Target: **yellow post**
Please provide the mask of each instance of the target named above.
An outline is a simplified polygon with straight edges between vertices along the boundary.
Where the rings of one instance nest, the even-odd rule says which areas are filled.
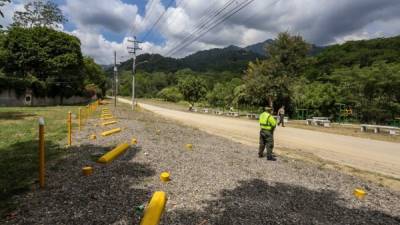
[[[79,119],[78,123],[79,127],[79,131],[81,131],[82,121],[82,115],[81,108],[79,108],[79,112],[78,115]]]
[[[150,201],[144,211],[144,214],[141,220],[140,225],[155,225],[159,224],[161,218],[165,210],[165,206],[167,201],[167,196],[165,192],[160,191],[156,191],[153,195]]]
[[[68,146],[71,146],[72,142],[72,134],[71,136],[72,130],[72,114],[69,110],[68,115],[67,121],[68,133]]]
[[[40,188],[44,188],[45,186],[45,146],[44,131],[45,133],[44,124],[44,120],[41,116],[41,118],[39,118],[39,182]]]

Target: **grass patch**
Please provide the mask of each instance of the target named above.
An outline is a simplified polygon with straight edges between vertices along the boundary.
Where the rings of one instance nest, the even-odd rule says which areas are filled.
[[[11,210],[15,207],[13,200],[13,196],[29,189],[30,185],[37,181],[38,173],[38,117],[44,117],[45,121],[46,159],[48,161],[58,158],[63,155],[63,147],[59,142],[66,138],[67,130],[66,120],[68,111],[73,112],[73,121],[77,123],[76,116],[79,106],[56,106],[54,107],[6,107],[0,108],[0,125],[1,123],[0,135],[0,216],[3,217],[5,213]]]

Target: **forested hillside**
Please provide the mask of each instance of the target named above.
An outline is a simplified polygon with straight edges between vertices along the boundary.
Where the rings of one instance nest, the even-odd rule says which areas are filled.
[[[139,55],[139,61],[149,61],[138,66],[137,83],[137,94],[142,97],[159,97],[170,101],[188,100],[188,96],[183,95],[182,83],[189,83],[193,86],[201,86],[202,95],[195,101],[205,105],[220,107],[229,107],[255,109],[269,104],[276,109],[282,105],[286,106],[287,110],[291,116],[297,116],[301,114],[330,116],[334,119],[340,119],[388,123],[400,115],[400,37],[384,38],[370,40],[352,41],[323,48],[305,43],[301,37],[283,33],[275,41],[267,41],[264,56],[253,52],[257,44],[246,49],[230,46],[223,49],[214,49],[198,52],[182,59],[165,58],[159,55]],[[131,72],[123,70],[132,68],[130,62],[125,62],[122,66],[121,94],[130,95],[130,86]]]

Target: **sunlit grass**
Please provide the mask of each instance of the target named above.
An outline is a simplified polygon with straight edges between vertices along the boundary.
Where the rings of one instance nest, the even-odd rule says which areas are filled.
[[[37,180],[38,162],[38,118],[43,117],[45,121],[46,156],[46,160],[51,160],[60,157],[63,153],[62,141],[67,138],[67,127],[66,122],[68,110],[73,113],[73,118],[76,117],[79,106],[57,106],[53,107],[4,107],[0,108],[0,198],[0,217],[13,207],[12,197],[16,194],[20,193],[28,189],[31,184]]]

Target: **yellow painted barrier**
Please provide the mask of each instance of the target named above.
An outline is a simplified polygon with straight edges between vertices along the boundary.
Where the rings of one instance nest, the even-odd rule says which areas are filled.
[[[108,163],[110,162],[124,152],[129,148],[129,144],[128,143],[124,143],[119,145],[118,146],[105,154],[100,158],[99,158],[98,162],[101,163]]]
[[[121,128],[114,128],[116,129],[112,129],[101,133],[102,136],[107,136],[121,131]]]
[[[117,121],[113,120],[115,121],[110,121],[102,123],[102,126],[105,126],[117,123]]]
[[[81,131],[82,121],[82,111],[80,107],[79,109],[78,115],[79,119],[78,121],[79,131]]]
[[[44,124],[44,120],[41,116],[41,118],[39,118],[39,182],[40,188],[44,188],[45,186],[45,139],[44,135],[45,131]]]
[[[167,201],[167,197],[165,192],[160,191],[156,191],[153,195],[150,201],[144,211],[144,214],[141,220],[140,225],[155,225],[159,224],[161,217],[165,210],[165,206]]]
[[[361,200],[364,199],[365,195],[366,195],[366,191],[364,191],[364,190],[360,188],[356,188],[353,193],[355,196],[357,198]]]
[[[114,115],[110,114],[103,114],[101,115],[102,119],[104,117],[112,117]]]
[[[103,120],[113,119],[113,116],[109,116],[105,117],[101,117],[102,121]]]
[[[70,146],[72,145],[72,114],[69,110],[67,120],[68,135],[66,136],[68,136],[67,145]]]
[[[160,180],[164,182],[166,182],[170,181],[170,174],[167,172],[162,172],[160,175]]]
[[[193,146],[192,144],[186,144],[186,148],[189,150],[192,150]]]
[[[93,172],[93,168],[90,166],[86,166],[82,168],[82,171],[83,175],[88,176],[90,176]]]

